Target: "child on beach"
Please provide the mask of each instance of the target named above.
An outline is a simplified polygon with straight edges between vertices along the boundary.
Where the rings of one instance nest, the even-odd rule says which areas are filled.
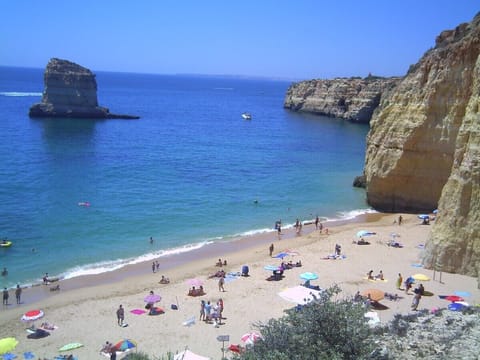
[[[403,278],[400,272],[398,275],[398,276],[396,284],[396,288],[399,290],[401,290],[401,286],[403,281]]]

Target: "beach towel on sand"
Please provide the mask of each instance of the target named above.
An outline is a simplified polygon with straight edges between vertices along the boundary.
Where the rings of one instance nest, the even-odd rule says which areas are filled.
[[[132,314],[139,315],[146,313],[146,311],[142,309],[134,309],[130,311]]]

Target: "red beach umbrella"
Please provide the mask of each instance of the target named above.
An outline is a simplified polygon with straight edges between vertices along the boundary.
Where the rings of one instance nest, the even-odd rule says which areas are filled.
[[[448,301],[453,302],[463,301],[465,300],[461,297],[456,295],[448,295],[446,296],[440,296],[440,298]]]
[[[21,317],[21,320],[25,322],[34,321],[44,316],[44,312],[41,310],[31,310],[27,312]]]

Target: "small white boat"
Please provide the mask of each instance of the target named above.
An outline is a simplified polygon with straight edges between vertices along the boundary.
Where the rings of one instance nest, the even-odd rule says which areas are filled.
[[[243,114],[241,115],[243,119],[247,120],[251,120],[252,118],[251,114],[246,112],[245,113],[241,113]]]

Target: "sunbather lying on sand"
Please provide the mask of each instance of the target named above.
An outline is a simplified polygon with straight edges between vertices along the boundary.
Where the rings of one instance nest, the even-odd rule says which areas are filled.
[[[213,274],[209,276],[209,278],[213,278],[218,277],[218,278],[223,277],[225,277],[225,272],[224,270],[220,270],[218,271]]]

